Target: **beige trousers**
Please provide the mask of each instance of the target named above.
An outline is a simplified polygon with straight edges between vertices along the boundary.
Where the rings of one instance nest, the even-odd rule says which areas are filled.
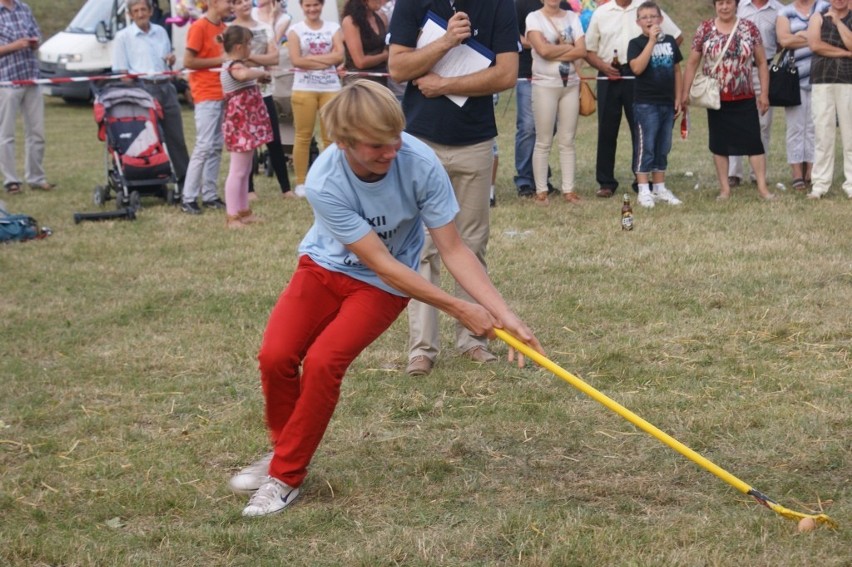
[[[852,84],[814,84],[812,90],[812,111],[815,133],[815,151],[812,175],[812,193],[819,195],[825,195],[831,187],[834,173],[836,129],[839,124],[842,148],[844,179],[842,188],[848,197],[852,198],[852,102]]]
[[[461,238],[487,269],[485,257],[489,234],[490,209],[489,204],[494,140],[490,139],[470,146],[448,146],[424,140],[436,153],[449,175],[460,210],[455,219]],[[409,331],[409,359],[423,354],[433,361],[440,351],[440,328],[437,309],[413,299],[408,305]],[[427,232],[419,269],[419,274],[436,286],[441,286],[441,259],[434,244]],[[477,346],[484,346],[487,342],[486,338],[474,336],[456,321],[456,345],[461,353]],[[469,295],[456,282],[454,292],[456,297],[472,301]]]

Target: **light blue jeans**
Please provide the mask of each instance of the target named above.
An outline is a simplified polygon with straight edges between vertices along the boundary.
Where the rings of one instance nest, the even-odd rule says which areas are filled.
[[[532,159],[535,141],[535,125],[532,106],[532,82],[525,79],[519,79],[516,84],[516,106],[515,165],[516,174],[514,180],[516,188],[526,185],[532,187],[534,186]]]
[[[183,188],[182,199],[184,203],[195,202],[200,194],[203,202],[210,202],[218,197],[217,184],[224,141],[222,131],[223,107],[223,101],[204,101],[196,104],[194,111],[196,134],[196,139],[187,170]]]

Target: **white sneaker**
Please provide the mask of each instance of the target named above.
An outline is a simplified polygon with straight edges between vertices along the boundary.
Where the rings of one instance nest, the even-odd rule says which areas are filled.
[[[304,184],[298,184],[293,191],[296,196],[300,198],[305,198],[306,196],[306,189]]]
[[[269,467],[274,453],[270,452],[248,466],[242,469],[230,479],[229,486],[233,492],[240,494],[250,494],[257,490],[269,479]]]
[[[650,190],[644,188],[639,190],[638,196],[637,200],[640,205],[647,208],[653,208],[655,205],[654,198]]]
[[[267,477],[266,481],[251,497],[247,505],[242,512],[242,516],[247,517],[258,517],[273,514],[281,511],[295,500],[299,494],[299,488],[294,488],[272,477]]]
[[[671,191],[664,187],[655,191],[653,197],[655,201],[665,202],[671,205],[679,205],[683,204]]]

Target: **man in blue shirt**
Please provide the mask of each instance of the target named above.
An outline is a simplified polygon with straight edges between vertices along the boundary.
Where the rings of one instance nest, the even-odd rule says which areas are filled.
[[[112,70],[116,73],[126,73],[144,75],[139,78],[140,85],[159,102],[165,115],[161,123],[165,140],[179,186],[183,184],[189,159],[184,136],[180,107],[177,97],[177,92],[170,75],[163,74],[174,64],[175,58],[166,30],[160,26],[151,22],[153,11],[150,0],[129,0],[127,7],[133,22],[116,35],[114,45]]]
[[[476,255],[483,267],[489,234],[489,203],[493,158],[492,148],[497,132],[491,95],[513,87],[517,79],[519,39],[515,8],[513,0],[478,0],[474,2],[459,0],[397,0],[390,28],[389,72],[394,81],[409,81],[402,104],[407,122],[406,131],[420,139],[435,151],[449,176],[461,211],[454,220],[464,242]],[[412,302],[409,308],[409,376],[429,374],[439,351],[438,311],[420,302]],[[451,50],[472,38],[495,55],[493,63],[483,70],[456,77],[442,77],[431,69]],[[486,339],[456,325],[456,345],[459,351],[476,362],[493,362],[497,358],[486,349]],[[420,265],[420,274],[435,285],[440,285],[440,258],[435,247],[427,237]],[[417,48],[418,34],[428,13],[446,22],[446,32],[441,38],[425,46]],[[457,95],[468,98],[461,106],[444,95]],[[468,297],[460,286],[456,284],[455,295],[461,298]]]
[[[448,313],[476,335],[494,337],[493,328],[504,328],[540,352],[542,347],[527,326],[510,310],[475,255],[463,242],[453,220],[459,208],[443,166],[427,145],[402,131],[406,121],[395,97],[386,87],[364,79],[345,87],[320,113],[333,145],[326,149],[313,164],[306,179],[306,196],[314,211],[315,221],[299,247],[299,265],[272,311],[258,357],[266,405],[266,424],[275,450],[234,476],[229,484],[236,493],[253,493],[242,515],[263,516],[279,512],[296,499],[310,463],[339,400],[341,382],[350,363],[394,322],[411,297]],[[416,272],[425,238],[423,225],[453,276],[473,299],[469,301],[454,298]]]
[[[21,192],[21,182],[16,173],[15,142],[16,119],[19,112],[23,115],[25,139],[25,179],[32,189],[51,190],[54,186],[47,182],[43,166],[45,140],[44,135],[44,108],[41,90],[38,85],[28,85],[0,86],[0,170],[6,192],[12,194]],[[38,63],[36,57],[41,35],[37,24],[29,7],[18,0],[0,0],[0,82],[17,81],[30,81],[38,79]]]

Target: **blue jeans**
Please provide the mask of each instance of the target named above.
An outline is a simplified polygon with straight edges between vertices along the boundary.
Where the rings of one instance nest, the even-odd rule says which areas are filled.
[[[667,168],[667,158],[672,146],[672,132],[674,120],[674,109],[672,104],[656,104],[634,103],[634,113],[636,128],[635,161],[638,165],[635,173],[642,173],[665,172]]]
[[[516,84],[516,102],[517,108],[516,117],[515,154],[515,164],[516,174],[514,178],[516,188],[526,185],[532,187],[534,186],[532,163],[532,157],[535,141],[535,125],[532,107],[532,86],[531,81],[524,79],[519,79]]]

